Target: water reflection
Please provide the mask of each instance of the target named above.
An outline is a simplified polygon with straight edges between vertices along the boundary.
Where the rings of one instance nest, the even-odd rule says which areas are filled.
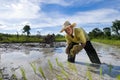
[[[56,64],[55,59],[58,58],[58,60],[64,64],[67,62],[67,55],[65,53],[65,47],[49,48],[41,48],[36,44],[38,46],[25,46],[23,45],[18,48],[15,48],[19,46],[19,44],[16,45],[18,46],[13,46],[15,47],[11,49],[11,46],[9,49],[8,47],[6,51],[5,52],[3,47],[1,48],[0,49],[0,64],[3,65],[5,64],[5,67],[9,67],[10,66],[14,67],[14,65],[18,67],[19,66],[25,66],[25,69],[29,72],[25,72],[28,73],[30,72],[30,68],[28,67],[30,67],[29,63],[33,62],[37,62],[35,63],[40,66],[42,65],[46,66],[46,64],[48,69],[48,65],[47,62],[49,58],[54,66],[55,62]],[[88,56],[84,53],[86,53],[83,49],[78,55],[77,53],[75,65],[77,65],[77,69],[78,67],[80,71],[84,71],[86,69],[86,65],[89,64],[89,69],[91,72],[99,75],[99,71],[101,66],[103,70],[103,75],[108,75],[113,78],[115,78],[119,73],[120,75],[120,54],[118,54],[120,51],[120,49],[119,49],[115,47],[110,46],[112,47],[110,47],[107,45],[97,43],[93,43],[93,45],[98,53],[99,53],[100,59],[102,63],[106,63],[104,64],[98,65],[94,64],[90,64],[92,63],[90,62]],[[109,74],[109,64],[111,63],[113,67],[111,73],[113,74]],[[9,45],[10,47],[10,44]]]
[[[28,55],[30,54],[30,51],[29,50],[25,50],[25,54]]]
[[[116,66],[116,65],[101,63],[103,64],[94,64],[90,63],[80,62],[76,61],[78,62],[75,62],[75,64],[84,66],[85,68],[87,65],[87,70],[88,70],[93,73],[100,75],[100,69],[102,72],[102,76],[104,76],[108,75],[113,78],[116,78],[120,73],[120,65]]]

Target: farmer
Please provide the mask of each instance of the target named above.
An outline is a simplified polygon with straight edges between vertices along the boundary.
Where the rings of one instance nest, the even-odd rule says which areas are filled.
[[[71,24],[69,21],[66,21],[63,25],[63,27],[61,31],[59,32],[61,32],[65,31],[66,35],[65,36],[67,43],[66,52],[68,55],[68,60],[69,62],[73,62],[74,64],[76,55],[77,54],[84,48],[84,49],[86,52],[91,62],[94,63],[101,64],[101,63],[97,54],[94,48],[91,43],[89,38],[86,32],[81,28],[74,28],[76,25],[76,23]]]

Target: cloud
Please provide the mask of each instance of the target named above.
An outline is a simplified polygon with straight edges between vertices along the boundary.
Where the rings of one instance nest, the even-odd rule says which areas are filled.
[[[81,6],[89,4],[93,3],[91,4],[95,3],[100,2],[105,0],[40,0],[41,3],[50,4],[55,4],[63,6]]]
[[[63,6],[69,6],[71,3],[71,1],[67,0],[69,1],[65,0],[41,0],[38,2],[48,4],[55,4]]]
[[[102,23],[107,22],[111,22],[115,20],[116,19],[120,19],[120,14],[119,16],[120,12],[120,11],[112,9],[100,9],[96,10],[92,10],[83,12],[79,12],[71,17],[71,19],[73,19],[77,21],[79,23],[99,23],[97,22],[101,23],[104,22]]]
[[[39,5],[38,5],[34,3],[28,1],[30,0],[20,0],[17,2],[10,2],[9,4],[5,2],[4,3],[1,7],[0,10],[0,18],[5,19],[28,19],[35,18],[41,15],[42,14],[38,13],[41,9],[40,9]]]
[[[79,26],[80,25],[91,23],[93,24],[100,23],[109,23],[115,20],[116,19],[120,19],[120,11],[118,9],[114,8],[101,8],[84,11],[78,11],[73,14],[69,15],[67,15],[58,11],[44,12],[42,10],[42,4],[54,4],[64,6],[64,7],[78,5],[76,6],[80,5],[80,6],[89,4],[94,3],[96,3],[104,1],[105,0],[84,0],[86,1],[80,0],[13,0],[9,1],[5,0],[1,0],[0,2],[2,3],[0,9],[0,28],[1,32],[3,30],[17,31],[21,32],[21,31],[24,26],[24,25],[29,24],[32,30],[33,29],[35,30],[33,31],[41,30],[39,31],[44,31],[43,28],[45,27],[49,27],[49,30],[46,30],[46,34],[48,31],[49,33],[53,31],[50,30],[50,27],[58,27],[62,26],[63,23],[67,20],[69,20],[72,24],[72,22],[76,22]],[[35,33],[34,31],[33,33]]]
[[[93,4],[104,1],[105,0],[71,0],[70,5],[77,6],[86,6],[90,4]]]

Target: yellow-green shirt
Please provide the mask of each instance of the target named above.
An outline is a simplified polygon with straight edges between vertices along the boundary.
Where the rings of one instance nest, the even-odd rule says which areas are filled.
[[[65,36],[67,43],[68,44],[72,42],[79,43],[86,43],[89,39],[89,38],[86,32],[81,28],[74,28],[73,31],[73,36],[75,37],[71,38],[73,37],[67,34]]]

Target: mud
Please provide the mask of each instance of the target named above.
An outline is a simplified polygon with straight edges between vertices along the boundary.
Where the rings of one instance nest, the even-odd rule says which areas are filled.
[[[120,48],[119,48],[115,46],[107,45],[93,42],[93,45],[95,48],[102,63],[101,65],[95,64],[93,64],[90,62],[88,57],[84,50],[81,51],[76,57],[75,63],[68,63],[67,60],[67,56],[65,53],[65,47],[66,43],[65,42],[61,43],[55,43],[53,48],[48,45],[44,46],[44,49],[43,46],[45,44],[35,43],[16,43],[4,44],[0,44],[0,77],[4,79],[5,80],[23,80],[22,74],[20,69],[23,68],[25,72],[27,80],[44,80],[44,77],[40,74],[39,69],[39,67],[41,67],[44,73],[46,80],[58,80],[58,78],[62,80],[87,80],[91,75],[92,80],[116,80],[117,76],[120,75]],[[34,73],[34,71],[30,64],[32,63],[33,64],[34,62],[36,69],[36,73]],[[51,63],[52,64],[52,68],[50,68],[50,64]],[[14,78],[14,74],[15,74],[17,78]],[[58,64],[57,62],[58,60]]]

